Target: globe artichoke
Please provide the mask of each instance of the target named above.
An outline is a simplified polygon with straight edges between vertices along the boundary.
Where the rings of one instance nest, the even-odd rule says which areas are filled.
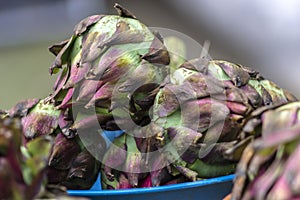
[[[300,196],[299,191],[299,163],[300,143],[299,114],[300,102],[285,103],[279,106],[270,106],[259,109],[252,113],[251,117],[244,127],[243,132],[245,136],[255,138],[245,149],[237,168],[231,199],[298,199]]]
[[[149,123],[150,120],[148,112],[153,103],[156,89],[167,74],[167,65],[170,59],[161,37],[158,33],[154,33],[148,29],[145,25],[138,21],[134,15],[116,3],[115,7],[120,15],[96,15],[88,17],[75,26],[74,33],[70,39],[54,45],[50,47],[50,51],[56,55],[56,59],[50,70],[51,74],[57,73],[61,68],[61,72],[54,87],[54,93],[46,99],[49,101],[54,100],[57,108],[62,109],[73,107],[73,115],[78,115],[83,117],[76,117],[75,123],[70,129],[76,131],[82,125],[92,124],[92,117],[88,115],[96,114],[98,120],[102,128],[108,130],[112,130],[121,129],[126,130],[136,126],[135,124],[141,125]],[[94,111],[87,115],[88,110]]]
[[[49,187],[46,186],[47,181],[45,178],[45,172],[49,158],[53,142],[49,136],[45,136],[37,138],[25,144],[22,132],[21,123],[20,119],[16,117],[12,119],[5,114],[3,114],[0,119],[0,189],[1,187],[0,199],[30,200],[36,198],[51,198],[58,197],[56,194],[51,192]],[[67,194],[66,191],[56,187],[56,192],[59,192],[60,197]]]
[[[265,105],[277,105],[284,102],[295,101],[295,97],[285,90],[280,88],[272,82],[264,79],[253,69],[224,61],[201,59],[194,59],[183,64],[172,74],[166,78],[156,96],[152,112],[152,122],[148,125],[131,131],[116,139],[104,156],[104,164],[101,170],[103,188],[112,189],[140,187],[146,182],[148,186],[158,186],[170,182],[192,181],[234,173],[239,154],[248,143],[239,144],[240,133],[246,119],[253,110]],[[226,154],[235,147],[235,158]],[[131,149],[127,141],[130,137]]]
[[[163,147],[169,144],[172,146],[173,155],[167,159],[174,165],[184,167],[190,170],[197,172],[199,178],[205,178],[218,176],[228,174],[234,172],[236,160],[227,156],[226,153],[238,143],[239,133],[244,124],[246,119],[250,112],[259,107],[266,105],[275,105],[291,101],[296,101],[295,97],[285,90],[280,88],[272,82],[261,77],[258,72],[250,68],[224,61],[200,59],[188,61],[172,74],[169,80],[157,94],[153,110],[153,123],[158,126],[163,128],[163,132],[157,132],[157,137],[161,142]],[[182,172],[189,177],[189,172]],[[181,159],[179,163],[177,159]]]
[[[28,144],[38,138],[47,136],[53,139],[53,147],[48,150],[50,155],[48,161],[46,170],[47,180],[48,184],[62,185],[70,189],[89,189],[94,183],[98,175],[100,168],[100,160],[106,148],[106,143],[100,134],[94,130],[85,130],[86,134],[83,140],[78,135],[72,134],[64,135],[62,130],[69,130],[69,127],[74,123],[68,109],[62,110],[56,109],[53,103],[49,102],[45,103],[45,100],[31,99],[20,102],[7,112],[12,117],[21,116],[22,132],[23,136]],[[92,155],[87,149],[90,148],[95,149],[99,152]]]

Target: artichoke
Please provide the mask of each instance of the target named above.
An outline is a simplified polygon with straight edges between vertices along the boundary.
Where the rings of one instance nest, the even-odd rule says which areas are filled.
[[[251,117],[243,129],[243,133],[246,137],[250,137],[254,139],[246,148],[237,167],[231,199],[297,199],[300,197],[299,176],[300,172],[299,168],[300,148],[299,110],[300,106],[300,102],[292,102],[278,106],[268,106],[257,110],[252,113]]]
[[[152,123],[125,133],[114,141],[105,154],[101,171],[102,176],[102,187],[108,189],[115,189],[148,186],[157,186],[172,182],[196,181],[201,179],[226,175],[234,172],[238,159],[239,154],[248,143],[240,144],[241,132],[247,118],[253,110],[266,105],[274,105],[297,100],[294,96],[285,90],[280,88],[272,82],[261,77],[258,72],[247,67],[223,61],[202,59],[189,60],[182,64],[174,73],[167,77],[156,95],[151,116]],[[229,156],[228,152],[235,148],[235,157]],[[128,138],[132,141],[128,145]],[[235,147],[239,144],[239,148]]]
[[[166,151],[167,155],[174,154],[166,157],[172,165],[183,167],[190,170],[182,171],[188,178],[191,170],[198,173],[197,178],[206,178],[219,176],[233,173],[235,169],[235,165],[238,160],[237,155],[233,158],[227,155],[227,152],[239,143],[240,132],[249,114],[256,108],[266,105],[275,105],[296,100],[295,97],[285,90],[280,88],[272,82],[263,78],[258,72],[248,67],[243,66],[224,61],[203,59],[199,58],[186,62],[173,73],[163,87],[157,94],[153,108],[153,116],[152,121],[154,125],[162,128],[162,131],[148,133],[148,135],[155,135],[160,142],[163,149],[162,153]],[[166,146],[172,146],[170,150],[167,150]]]
[[[67,194],[65,189],[56,187],[53,187],[58,194],[52,193],[51,188],[46,185],[47,181],[45,178],[45,173],[47,166],[47,162],[49,159],[53,142],[49,136],[42,136],[30,141],[25,144],[24,138],[22,133],[21,122],[19,117],[11,118],[4,114],[0,117],[0,189],[1,187],[0,199],[30,200],[36,198],[52,198]]]
[[[122,130],[132,129],[136,124],[141,125],[149,123],[150,120],[148,112],[153,103],[156,89],[165,77],[168,71],[166,65],[168,65],[170,60],[168,52],[165,47],[162,39],[160,35],[151,31],[126,9],[117,4],[115,6],[120,16],[112,15],[96,15],[88,17],[77,24],[74,29],[74,33],[70,39],[54,45],[50,47],[50,51],[57,57],[50,69],[50,73],[54,74],[61,70],[61,72],[54,86],[54,92],[45,100],[49,101],[54,100],[57,108],[62,109],[73,107],[73,114],[76,118],[71,130],[75,131],[81,129],[80,125],[93,126],[91,115],[96,115],[102,129],[109,130],[123,129]]]
[[[74,123],[68,109],[62,110],[57,109],[53,103],[42,100],[34,99],[29,100],[21,101],[8,111],[8,115],[12,117],[21,116],[22,132],[26,143],[28,144],[32,141],[46,136],[51,138],[53,141],[53,147],[48,150],[50,155],[46,167],[47,183],[64,186],[70,189],[89,189],[94,183],[98,176],[100,168],[100,161],[107,145],[101,135],[93,130],[86,129],[86,134],[83,141],[78,135],[72,134],[64,135],[62,130],[69,130],[69,127]],[[92,155],[87,149],[89,148],[96,149],[98,153]]]

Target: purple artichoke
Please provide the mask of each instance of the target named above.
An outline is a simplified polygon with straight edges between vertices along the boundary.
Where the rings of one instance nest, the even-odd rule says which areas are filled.
[[[283,104],[279,106],[270,106],[259,109],[253,112],[250,118],[243,129],[243,135],[250,138],[254,141],[249,144],[244,151],[237,167],[235,179],[231,199],[298,199],[300,196],[299,192],[300,188],[299,181],[300,167],[299,169],[300,157],[300,134],[299,113],[300,103],[297,102]]]

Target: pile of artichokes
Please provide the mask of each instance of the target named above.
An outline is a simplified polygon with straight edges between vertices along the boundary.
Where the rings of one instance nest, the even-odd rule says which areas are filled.
[[[299,165],[300,141],[299,116],[300,102],[293,102],[275,106],[270,106],[259,109],[252,113],[249,120],[244,127],[242,132],[245,138],[250,138],[255,139],[245,149],[238,165],[233,190],[231,195],[231,199],[273,199],[296,199],[300,197],[299,172],[300,174]]]
[[[275,167],[269,160],[281,163],[279,171],[284,169],[284,163],[288,161],[286,155],[296,155],[296,143],[292,141],[297,121],[297,109],[292,102],[297,100],[294,96],[271,81],[263,78],[260,73],[248,67],[220,60],[213,60],[205,57],[181,61],[166,45],[162,36],[157,32],[152,31],[138,20],[131,12],[116,4],[119,15],[96,15],[88,17],[77,24],[70,39],[53,45],[49,49],[56,57],[50,69],[50,74],[60,73],[54,85],[52,94],[43,99],[33,99],[22,101],[9,110],[1,113],[0,142],[0,188],[6,188],[0,198],[16,198],[28,191],[28,199],[35,197],[40,191],[38,183],[60,186],[70,189],[90,189],[101,172],[101,184],[103,189],[123,189],[139,187],[150,187],[204,179],[233,173],[242,154],[250,151],[255,159],[255,165],[250,176],[246,170],[250,161],[243,157],[237,169],[243,177],[242,189],[234,189],[234,194],[238,200],[242,191],[249,196],[254,185],[247,186],[248,180],[262,181],[255,176],[268,172],[267,166]],[[272,108],[284,113],[281,117],[269,118],[263,117],[267,110]],[[104,138],[115,130],[123,130],[122,134],[109,142]],[[31,168],[30,159],[36,156],[39,167]],[[253,143],[253,139],[261,136],[260,130],[269,136]],[[287,142],[278,146],[277,137],[285,137]],[[272,183],[281,181],[279,173],[273,176]],[[256,160],[255,152],[264,152]],[[2,173],[13,168],[16,173]],[[40,153],[39,143],[46,145]],[[280,131],[287,132],[286,136],[279,136]],[[40,173],[44,173],[46,178],[42,181]],[[275,137],[268,139],[275,129]],[[289,195],[293,195],[293,189],[289,189]],[[286,103],[286,107],[275,107]],[[12,185],[8,189],[4,184]]]

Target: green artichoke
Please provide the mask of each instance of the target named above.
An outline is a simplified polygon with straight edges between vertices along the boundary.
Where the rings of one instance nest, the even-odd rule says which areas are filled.
[[[285,104],[278,106],[270,106],[259,109],[253,112],[249,120],[243,129],[243,134],[247,137],[257,138],[246,147],[237,168],[231,199],[298,199],[300,196],[299,174],[300,174],[299,162],[300,154],[300,133],[299,114],[300,102],[294,102]]]
[[[101,127],[106,130],[114,130],[121,129],[126,130],[139,125],[147,124],[150,120],[148,112],[153,103],[156,89],[165,77],[168,71],[166,65],[168,65],[170,60],[168,52],[164,46],[162,38],[158,33],[154,33],[143,24],[136,19],[136,17],[127,10],[116,3],[115,7],[120,15],[96,15],[88,17],[75,26],[74,33],[72,37],[68,40],[54,45],[50,47],[50,51],[56,55],[56,59],[50,70],[51,74],[57,73],[61,68],[61,72],[54,87],[54,93],[46,99],[49,101],[54,100],[57,108],[62,109],[73,107],[73,115],[80,116],[75,118],[75,123],[71,129],[76,131],[83,124],[87,125],[92,119],[89,115],[87,110],[93,110],[91,114],[96,114]],[[77,107],[85,109],[76,110]]]
[[[261,77],[258,72],[250,68],[244,66],[217,60],[195,59],[185,63],[171,75],[170,79],[157,94],[153,108],[153,116],[152,121],[155,125],[163,128],[163,131],[157,132],[157,136],[163,146],[170,144],[173,156],[168,158],[173,165],[184,167],[198,173],[198,178],[206,178],[224,175],[234,172],[236,163],[239,159],[233,159],[225,153],[236,146],[239,141],[240,132],[249,114],[256,108],[266,105],[275,105],[291,101],[296,101],[295,97],[285,90],[280,88],[272,82]],[[155,135],[153,132],[148,134]],[[188,178],[190,174],[186,174]]]
[[[42,100],[33,99],[23,101],[17,104],[7,112],[12,117],[21,116],[22,133],[27,143],[44,136],[52,138],[53,142],[53,147],[49,151],[50,155],[46,167],[47,183],[64,186],[70,189],[89,189],[94,183],[98,176],[100,168],[100,161],[106,148],[106,143],[100,134],[94,130],[85,129],[86,134],[83,141],[78,135],[72,134],[65,135],[63,130],[68,130],[73,123],[72,118],[68,110],[60,110],[55,107],[53,103]],[[93,155],[87,150],[90,148],[97,149],[98,153]]]

